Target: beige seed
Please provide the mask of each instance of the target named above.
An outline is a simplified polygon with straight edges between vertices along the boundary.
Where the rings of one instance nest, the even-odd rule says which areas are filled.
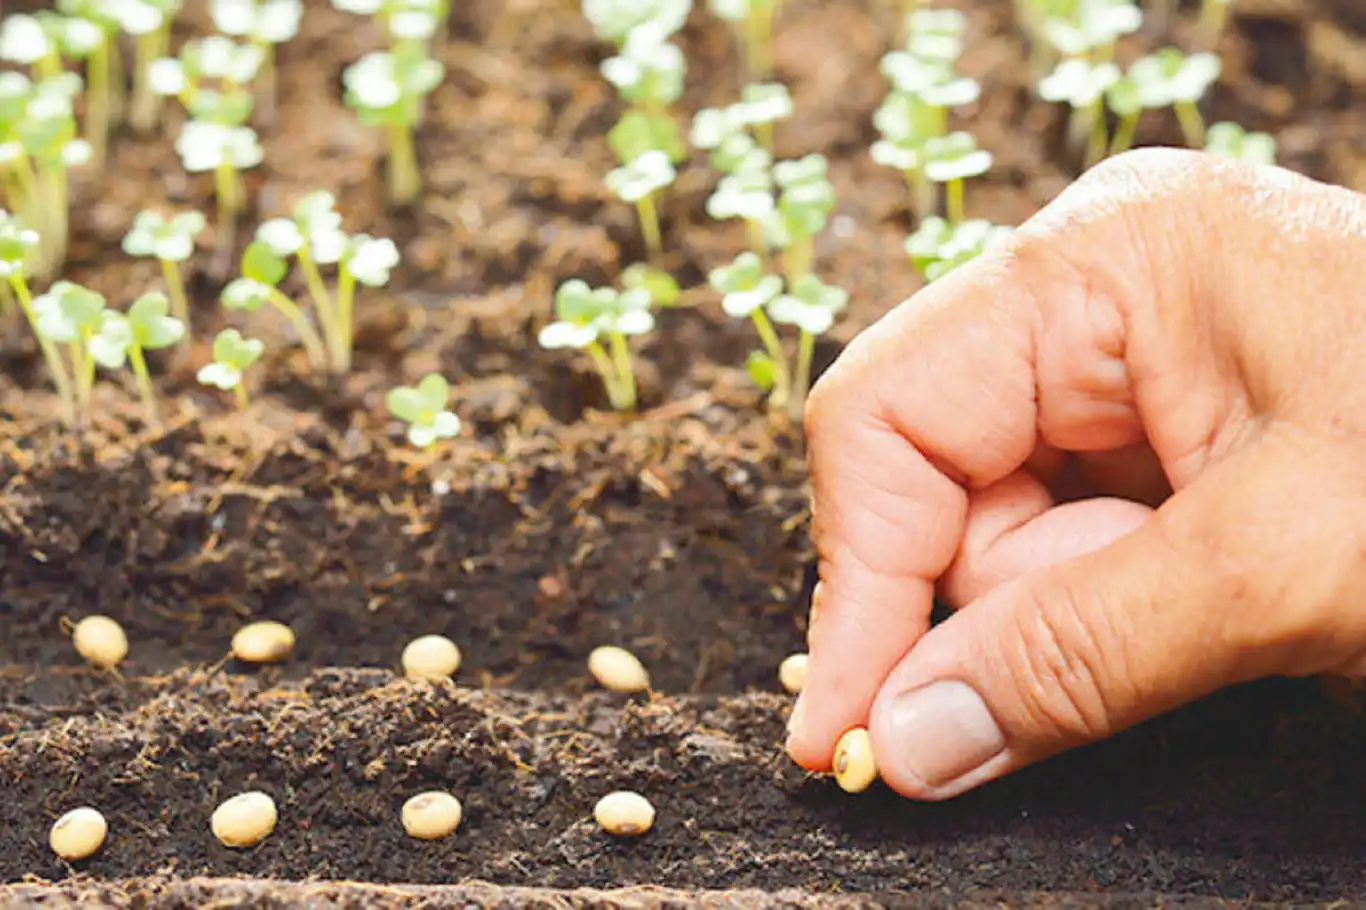
[[[64,814],[54,823],[50,831],[49,844],[54,853],[64,860],[75,861],[87,858],[97,852],[104,843],[108,830],[107,822],[100,812],[90,807],[79,807]]]
[[[613,691],[630,693],[647,690],[650,686],[650,678],[648,672],[636,656],[625,649],[615,646],[601,646],[591,652],[588,659],[588,670],[602,686]]]
[[[402,823],[407,833],[414,838],[429,840],[447,837],[456,830],[462,819],[462,804],[454,795],[443,791],[429,791],[414,796],[405,802],[401,811]]]
[[[215,836],[226,846],[240,848],[253,846],[272,833],[278,820],[276,804],[268,794],[258,791],[248,791],[233,797],[220,804],[211,817],[211,828]]]
[[[448,638],[440,635],[431,634],[422,636],[410,642],[404,649],[401,659],[405,677],[411,681],[448,679],[457,672],[461,664],[462,656],[458,646]]]
[[[102,615],[93,615],[81,619],[73,629],[73,644],[78,654],[94,666],[103,669],[112,668],[124,660],[128,652],[128,640],[122,627],[113,619]]]
[[[252,663],[270,663],[284,659],[293,649],[296,637],[290,627],[276,621],[259,621],[244,626],[233,636],[231,648],[233,656],[240,660]]]
[[[601,798],[596,804],[594,814],[597,823],[608,833],[618,836],[636,836],[644,833],[652,827],[655,817],[655,809],[645,797],[633,791],[615,791]]]
[[[866,728],[852,728],[842,736],[836,747],[834,761],[834,771],[837,782],[841,788],[850,793],[856,793],[864,791],[877,779],[878,773],[870,736]]]
[[[802,690],[806,681],[808,662],[808,655],[804,653],[795,653],[784,659],[780,664],[778,673],[781,684],[791,694],[799,694]]]

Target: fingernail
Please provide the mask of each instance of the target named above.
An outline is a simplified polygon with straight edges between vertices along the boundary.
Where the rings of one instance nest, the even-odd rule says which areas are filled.
[[[959,681],[940,681],[901,695],[891,704],[891,731],[901,747],[907,769],[930,787],[944,786],[973,771],[1003,751],[1006,745],[1004,736],[986,704],[973,688]]]

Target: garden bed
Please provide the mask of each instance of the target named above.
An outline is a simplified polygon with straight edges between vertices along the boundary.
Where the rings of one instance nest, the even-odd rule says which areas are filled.
[[[642,415],[608,414],[599,380],[575,358],[536,346],[557,284],[573,276],[604,285],[645,254],[632,208],[612,198],[601,178],[615,163],[604,139],[621,107],[595,66],[605,54],[574,2],[457,1],[440,55],[447,68],[417,139],[426,187],[419,204],[397,213],[385,209],[381,145],[340,102],[339,71],[379,41],[356,17],[311,2],[299,37],[281,49],[279,122],[264,132],[265,165],[247,175],[254,225],[314,188],[333,192],[348,229],[396,239],[404,258],[389,287],[361,296],[355,369],[342,380],[318,382],[297,350],[269,345],[246,414],[193,378],[226,316],[216,303],[224,278],[207,252],[189,270],[196,332],[187,358],[155,357],[164,426],[144,426],[132,389],[101,379],[91,424],[75,434],[60,427],[41,360],[19,319],[0,335],[0,884],[0,902],[158,907],[222,905],[469,906],[860,906],[864,895],[920,906],[1366,901],[1366,723],[1310,680],[1247,686],[943,805],[912,805],[879,788],[854,797],[792,765],[780,748],[790,699],[777,684],[777,663],[802,647],[812,568],[801,432],[766,412],[743,367],[753,328],[723,316],[710,290],[690,290],[639,348]],[[851,291],[851,306],[817,350],[818,369],[852,336],[921,284],[902,246],[909,229],[902,178],[868,159],[872,114],[887,90],[876,61],[888,48],[881,14],[861,4],[789,0],[777,29],[777,67],[798,112],[776,130],[779,157],[824,152],[839,201],[815,259],[820,276]],[[1283,164],[1328,181],[1366,189],[1366,25],[1353,4],[1244,2],[1220,48],[1226,67],[1206,114],[1276,134]],[[1017,225],[1076,176],[1063,147],[1064,115],[1032,96],[1009,2],[973,3],[962,69],[982,82],[983,98],[963,117],[997,165],[967,188],[969,213]],[[118,245],[138,209],[213,208],[208,182],[186,178],[168,139],[121,135],[106,179],[77,186],[68,276],[122,304],[158,283],[156,263],[127,258]],[[708,221],[703,204],[716,178],[695,154],[662,208],[667,266],[687,290],[745,246],[744,230]],[[463,434],[426,452],[410,448],[383,408],[385,392],[435,370],[448,378]],[[680,38],[691,66],[683,110],[728,103],[745,79],[732,36],[699,8]],[[280,826],[261,847],[235,852],[213,840],[207,818],[218,800],[248,786],[273,794]],[[117,675],[87,669],[73,652],[63,623],[99,611],[125,626],[132,650]],[[449,787],[466,805],[456,836],[427,844],[404,836],[397,809],[413,791]],[[76,865],[57,860],[46,846],[51,820],[76,803],[99,807],[111,824],[104,849]],[[454,684],[410,684],[394,674],[403,645],[429,631],[449,635],[465,652]],[[655,695],[626,697],[597,690],[584,668],[588,652],[601,643],[627,646],[649,666]],[[299,642],[285,663],[261,671],[226,659],[233,631],[256,617],[288,622]],[[660,814],[647,836],[614,841],[592,824],[593,801],[620,786],[647,793]],[[1180,141],[1174,120],[1148,118],[1139,144]],[[271,339],[272,319],[252,317],[253,333]]]

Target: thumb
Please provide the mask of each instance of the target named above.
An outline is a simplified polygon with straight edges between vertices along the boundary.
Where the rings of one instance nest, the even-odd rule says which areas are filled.
[[[1286,451],[1305,448],[1258,443],[1213,466],[1132,531],[1100,549],[1014,579],[970,603],[922,637],[887,678],[873,705],[869,728],[884,781],[912,799],[945,799],[1058,752],[1101,738],[1225,686],[1268,675],[1317,673],[1361,659],[1366,632],[1358,605],[1366,595],[1366,571],[1360,559],[1366,535],[1349,514],[1361,504],[1361,493],[1331,479],[1359,475],[1360,467],[1333,472]]]

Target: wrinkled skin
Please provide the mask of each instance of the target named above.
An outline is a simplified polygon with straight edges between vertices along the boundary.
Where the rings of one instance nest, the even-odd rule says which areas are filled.
[[[837,738],[851,726],[868,725],[885,782],[908,798],[945,799],[1051,755],[1102,737],[1227,685],[1272,675],[1366,674],[1366,197],[1282,170],[1164,148],[1129,152],[1092,169],[997,250],[933,283],[859,336],[813,389],[807,412],[820,582],[813,598],[808,681],[793,716],[787,750],[808,770],[828,770]],[[956,609],[948,621],[928,630],[936,592]]]

